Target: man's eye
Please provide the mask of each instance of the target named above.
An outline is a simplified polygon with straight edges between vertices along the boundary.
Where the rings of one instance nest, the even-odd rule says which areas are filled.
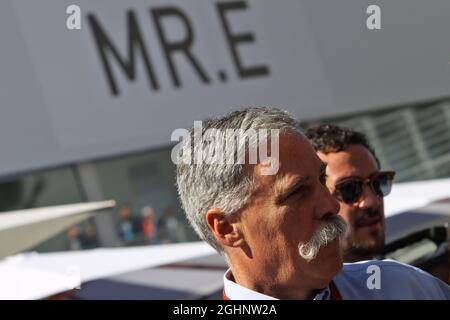
[[[329,176],[325,173],[321,174],[320,178],[320,182],[324,185],[326,185],[326,181],[328,177]]]
[[[302,195],[307,192],[307,187],[305,186],[301,186],[297,188],[290,193],[288,197],[289,198],[293,196]]]
[[[304,188],[302,187],[297,188],[296,190],[294,190],[292,194],[298,194],[302,193]]]

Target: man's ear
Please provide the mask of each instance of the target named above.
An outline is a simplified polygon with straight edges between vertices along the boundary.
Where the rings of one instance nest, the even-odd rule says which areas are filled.
[[[236,217],[224,214],[220,209],[214,208],[207,210],[205,217],[206,221],[216,240],[222,247],[238,247],[242,245],[245,241],[240,229]]]

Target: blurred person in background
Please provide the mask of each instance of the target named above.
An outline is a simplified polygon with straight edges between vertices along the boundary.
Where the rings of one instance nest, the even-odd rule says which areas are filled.
[[[172,243],[183,242],[187,241],[187,236],[183,224],[177,217],[175,208],[172,206],[167,206],[164,211],[164,216],[162,220],[161,224],[165,230],[165,243]]]
[[[156,220],[155,213],[152,207],[147,206],[143,208],[142,209],[142,231],[144,239],[145,244],[156,244],[159,242],[158,238],[157,225]]]
[[[90,249],[94,248],[98,246],[97,232],[95,226],[92,222],[88,222],[83,229],[81,225],[77,225],[70,227],[67,231],[66,236],[67,242],[66,246],[66,250],[74,251],[75,250]]]
[[[125,203],[120,206],[119,211],[119,220],[117,228],[120,239],[123,241],[125,245],[133,245],[136,239],[137,234],[141,231],[140,221],[133,215],[130,203]]]
[[[373,148],[369,143],[365,135],[352,129],[329,124],[324,124],[307,129],[306,134],[321,160],[327,163],[327,185],[330,191],[340,203],[340,209],[339,214],[347,221],[349,228],[347,235],[343,243],[344,257],[345,262],[353,262],[372,259],[377,257],[381,258],[385,244],[385,232],[384,197],[390,193],[395,172],[381,171],[380,162]],[[449,284],[450,278],[450,253],[447,252],[446,257],[443,261],[431,265],[424,269]]]
[[[81,241],[82,239],[82,245],[84,249],[90,249],[98,247],[98,245],[97,230],[94,221],[89,221],[91,222],[88,222],[82,234]]]
[[[333,125],[326,124],[307,129],[306,134],[321,160],[327,163],[327,187],[340,203],[340,209],[339,213],[347,222],[349,229],[343,243],[344,257],[345,262],[353,262],[372,259],[381,254],[385,244],[385,222],[383,197],[390,193],[395,172],[380,170],[380,164],[373,149],[364,135],[354,130]]]
[[[67,234],[66,232],[67,242],[66,249],[72,251],[82,250],[83,249],[81,237],[81,231],[79,226],[73,226],[68,229]]]

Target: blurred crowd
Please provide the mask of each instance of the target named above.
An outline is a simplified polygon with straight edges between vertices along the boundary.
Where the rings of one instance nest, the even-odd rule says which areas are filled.
[[[115,230],[120,241],[123,246],[147,245],[175,243],[188,241],[186,230],[186,223],[176,213],[176,209],[172,206],[167,206],[164,210],[163,214],[159,214],[150,206],[144,206],[139,213],[135,212],[130,203],[123,203],[118,210],[118,219]],[[72,250],[92,249],[98,246],[97,231],[94,222],[89,222],[84,226],[77,225],[68,229],[66,236],[67,241],[66,250]]]
[[[182,219],[176,215],[176,210],[171,206],[165,207],[163,215],[159,215],[152,207],[146,206],[142,208],[140,214],[134,214],[132,207],[128,202],[119,206],[119,219],[117,227],[117,231],[120,238],[124,245],[155,244],[163,244],[181,242],[187,241],[184,223],[180,220]]]

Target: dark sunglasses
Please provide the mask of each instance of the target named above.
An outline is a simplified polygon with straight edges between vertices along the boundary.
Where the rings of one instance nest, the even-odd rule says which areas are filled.
[[[395,175],[395,171],[382,171],[384,172],[379,172],[372,175],[367,179],[357,178],[352,178],[346,179],[336,184],[334,193],[333,194],[338,200],[348,204],[352,204],[357,202],[361,197],[363,192],[363,188],[364,184],[369,184],[373,192],[379,197],[384,197],[388,195],[391,191],[393,180]]]

